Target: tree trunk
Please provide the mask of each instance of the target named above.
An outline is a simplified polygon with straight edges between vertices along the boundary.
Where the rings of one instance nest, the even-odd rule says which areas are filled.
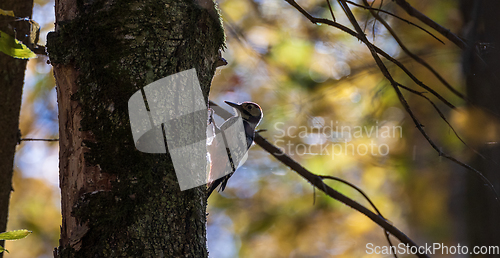
[[[54,255],[59,257],[207,257],[206,242],[206,195],[204,186],[180,192],[170,155],[140,153],[134,146],[128,114],[128,100],[137,91],[148,84],[169,75],[193,68],[196,70],[205,99],[208,99],[210,84],[219,58],[218,51],[224,44],[224,35],[218,14],[212,2],[180,0],[99,0],[92,1],[60,0],[56,2],[56,32],[48,35],[48,52],[55,74],[58,96],[60,137],[60,184],[62,196],[62,222],[60,245]]]
[[[462,10],[465,23],[464,29],[469,49],[464,51],[463,65],[467,87],[467,94],[472,103],[496,115],[492,120],[498,120],[500,112],[500,18],[500,0],[462,0]],[[470,246],[498,246],[500,242],[500,211],[499,204],[493,197],[491,190],[475,177],[468,175],[465,205],[467,217],[467,236]],[[482,143],[483,145],[479,147],[480,152],[492,160],[477,159],[472,165],[482,172],[494,185],[496,191],[500,193],[500,177],[498,159],[500,155],[500,147],[499,143],[493,144]],[[484,129],[480,134],[487,134],[488,121],[472,127]],[[481,257],[500,257],[500,254],[490,254]],[[499,128],[495,128],[496,134],[500,132]]]
[[[0,52],[0,155],[0,232],[5,232],[7,223],[10,197],[12,189],[12,179],[15,150],[19,139],[19,119],[23,85],[27,60],[16,59],[12,57]],[[16,34],[19,40],[28,42],[29,37],[22,37],[22,35],[30,35],[30,29],[29,23],[16,21],[14,17],[0,15],[0,30],[13,36]],[[17,17],[32,17],[33,0],[3,0],[0,4],[0,9],[7,10],[12,10]],[[5,246],[1,240],[0,245]],[[14,32],[13,27],[16,29]]]

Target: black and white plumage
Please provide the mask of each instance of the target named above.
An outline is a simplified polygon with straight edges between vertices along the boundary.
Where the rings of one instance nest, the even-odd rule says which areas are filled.
[[[244,102],[240,104],[224,101],[230,106],[237,110],[237,115],[241,116],[246,137],[247,149],[249,149],[253,142],[255,134],[255,129],[260,122],[262,118],[262,110],[258,104],[251,102]],[[227,175],[215,180],[208,184],[208,192],[207,199],[215,189],[219,186],[219,191],[223,191],[225,188],[228,180],[234,172],[235,166],[239,164],[230,164],[233,168],[233,172]],[[230,119],[235,119],[238,117],[232,117],[225,121],[231,123]]]

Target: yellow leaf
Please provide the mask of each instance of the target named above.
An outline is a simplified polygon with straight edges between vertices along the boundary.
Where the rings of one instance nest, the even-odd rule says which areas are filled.
[[[0,51],[6,54],[15,58],[25,59],[37,57],[35,53],[31,51],[28,47],[13,37],[4,32],[0,31]]]
[[[14,12],[11,10],[6,10],[0,9],[0,15],[11,16],[11,17],[15,17]]]
[[[31,231],[24,229],[20,229],[22,230],[17,230],[0,233],[0,239],[3,240],[14,240],[21,239],[27,236],[32,233]]]

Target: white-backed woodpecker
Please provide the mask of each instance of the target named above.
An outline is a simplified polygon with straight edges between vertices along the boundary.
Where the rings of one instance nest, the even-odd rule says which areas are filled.
[[[259,105],[253,102],[244,102],[240,104],[225,101],[228,105],[232,107],[237,111],[237,115],[232,117],[228,119],[225,123],[231,123],[230,119],[237,119],[237,116],[241,116],[243,123],[243,127],[245,132],[246,138],[247,150],[251,147],[254,139],[255,133],[255,129],[260,122],[263,115],[262,110]],[[225,189],[228,179],[233,175],[234,171],[229,174],[220,178],[215,180],[208,184],[208,192],[207,199],[215,189],[219,186],[219,191],[223,191]],[[234,167],[234,164],[231,165]]]

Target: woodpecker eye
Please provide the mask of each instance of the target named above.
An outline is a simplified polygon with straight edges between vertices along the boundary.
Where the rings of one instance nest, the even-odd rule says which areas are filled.
[[[252,106],[248,106],[248,109],[251,110],[252,108]]]

